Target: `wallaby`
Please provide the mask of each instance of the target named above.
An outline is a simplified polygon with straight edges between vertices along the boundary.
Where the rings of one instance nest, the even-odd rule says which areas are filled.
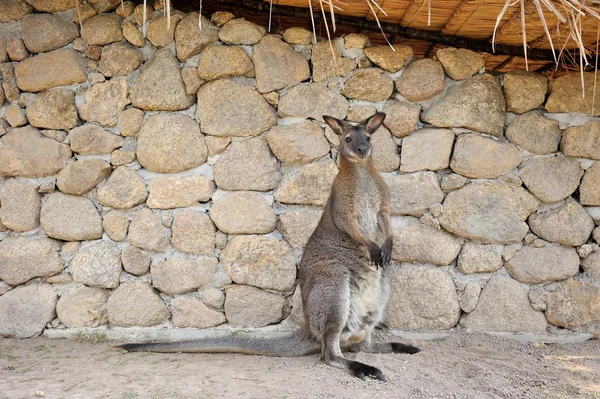
[[[299,356],[321,352],[321,359],[327,364],[349,370],[355,376],[361,378],[370,377],[385,381],[385,377],[379,369],[363,363],[343,358],[342,349],[353,351],[406,353],[413,354],[419,352],[419,348],[399,343],[371,344],[372,331],[382,319],[389,292],[389,282],[385,267],[390,264],[393,241],[389,212],[389,192],[387,186],[374,167],[371,157],[372,150],[371,135],[383,124],[385,113],[377,113],[358,126],[324,115],[324,120],[339,137],[339,172],[335,179],[320,222],[309,239],[299,266],[299,276],[305,320],[304,329],[283,337],[262,339],[247,339],[239,337],[225,337],[167,343],[126,344],[119,347],[129,351],[180,352],[227,352],[277,356]]]

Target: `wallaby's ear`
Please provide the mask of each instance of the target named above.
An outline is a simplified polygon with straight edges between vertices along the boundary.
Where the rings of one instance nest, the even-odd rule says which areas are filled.
[[[339,135],[343,134],[343,123],[342,121],[330,116],[324,115],[323,114],[323,118],[327,124],[328,124],[335,134]]]
[[[386,116],[386,114],[382,112],[379,112],[367,119],[364,123],[366,130],[371,134],[373,133],[380,127],[384,120]]]

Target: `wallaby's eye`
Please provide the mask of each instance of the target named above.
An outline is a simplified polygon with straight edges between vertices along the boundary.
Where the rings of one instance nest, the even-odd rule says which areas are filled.
[[[345,141],[348,143],[352,141],[351,137],[346,137]]]
[[[371,141],[371,137],[369,136],[367,136],[366,139],[369,143]]]

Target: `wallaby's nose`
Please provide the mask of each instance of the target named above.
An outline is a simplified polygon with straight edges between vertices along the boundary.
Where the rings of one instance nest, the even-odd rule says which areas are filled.
[[[368,149],[369,148],[365,145],[361,145],[357,147],[357,152],[361,155],[365,155],[367,153]]]

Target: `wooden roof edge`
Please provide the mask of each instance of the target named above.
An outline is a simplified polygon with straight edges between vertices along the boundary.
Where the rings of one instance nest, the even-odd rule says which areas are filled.
[[[477,39],[445,34],[440,31],[432,31],[406,27],[399,24],[380,21],[382,30],[387,34],[398,35],[404,38],[424,41],[481,52],[492,53],[498,55],[525,57],[523,46],[513,46],[496,43],[494,52],[488,39]],[[269,13],[271,6],[273,15],[280,15],[308,20],[312,17],[308,8],[285,6],[274,4],[260,0],[212,0],[217,3],[263,13]],[[337,13],[336,18],[336,24],[354,28],[358,30],[380,31],[376,21],[371,21],[361,18],[347,16]],[[530,48],[527,52],[527,58],[533,60],[542,60],[553,61],[554,57],[551,50],[536,48]],[[322,22],[324,17],[319,13],[314,13],[315,22]]]

